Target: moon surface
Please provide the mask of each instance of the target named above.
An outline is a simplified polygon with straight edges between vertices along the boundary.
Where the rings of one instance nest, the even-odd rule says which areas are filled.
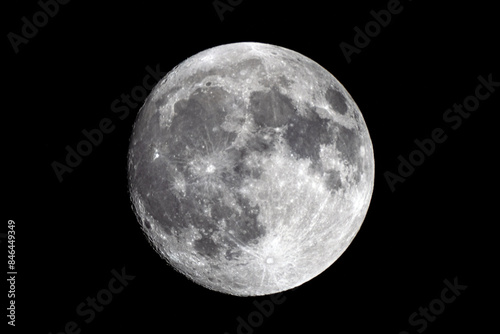
[[[276,293],[296,287],[310,280],[331,266],[347,248],[359,230],[367,212],[372,194],[374,181],[374,161],[372,143],[362,114],[350,95],[335,77],[311,59],[289,49],[263,43],[234,43],[211,48],[189,58],[170,71],[156,86],[146,100],[137,117],[131,138],[128,156],[129,190],[135,214],[151,244],[170,265],[193,281],[209,289],[238,296],[254,296]]]

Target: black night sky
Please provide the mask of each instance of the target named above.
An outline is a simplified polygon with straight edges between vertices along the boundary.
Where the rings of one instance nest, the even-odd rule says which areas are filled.
[[[211,0],[194,2],[29,0],[5,3],[3,13],[4,53],[4,174],[5,178],[3,220],[0,227],[4,282],[8,277],[8,220],[15,221],[15,298],[8,297],[11,284],[2,285],[3,324],[10,332],[67,333],[263,333],[314,332],[333,333],[452,333],[469,332],[486,333],[497,327],[496,289],[494,233],[497,193],[495,134],[499,123],[493,121],[499,110],[500,81],[498,39],[498,15],[492,2],[481,1],[440,4],[430,1],[315,1]],[[141,104],[138,86],[151,87],[162,76],[189,56],[216,45],[246,41],[269,43],[297,51],[321,64],[343,84],[360,108],[368,127],[375,152],[375,185],[370,208],[359,233],[344,254],[325,272],[294,290],[279,295],[243,298],[217,293],[194,284],[168,266],[150,246],[134,216],[127,190],[127,153],[132,127]],[[72,167],[67,166],[66,154],[96,129],[102,131],[87,156],[71,161]],[[15,327],[8,324],[9,304],[15,300]],[[54,168],[67,168],[59,177]]]

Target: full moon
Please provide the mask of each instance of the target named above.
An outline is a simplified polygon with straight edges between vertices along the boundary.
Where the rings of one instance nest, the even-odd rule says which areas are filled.
[[[297,287],[317,276],[334,263],[350,244],[359,230],[368,210],[374,183],[374,160],[372,143],[363,116],[351,96],[336,78],[313,60],[286,48],[260,43],[234,43],[211,48],[188,58],[169,72],[153,89],[138,114],[131,137],[128,155],[128,173],[129,191],[135,214],[152,246],[172,267],[196,283],[209,289],[236,296],[254,296],[271,294]]]

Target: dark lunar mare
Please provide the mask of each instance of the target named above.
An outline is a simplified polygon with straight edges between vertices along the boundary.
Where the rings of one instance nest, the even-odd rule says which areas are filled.
[[[153,113],[149,119],[141,116],[136,125],[145,129],[136,144],[135,152],[143,152],[144,157],[136,157],[137,168],[133,176],[133,182],[144,201],[145,208],[159,223],[162,230],[169,235],[175,235],[180,243],[186,241],[179,239],[182,232],[191,227],[200,232],[201,237],[194,241],[194,247],[199,254],[212,258],[220,255],[225,247],[223,255],[228,259],[233,259],[241,254],[238,245],[248,245],[257,241],[266,234],[263,225],[258,223],[259,206],[252,207],[247,199],[237,192],[244,178],[260,176],[260,171],[255,168],[250,168],[243,163],[245,156],[252,151],[264,151],[270,147],[269,141],[258,136],[250,147],[235,149],[230,147],[236,137],[235,133],[225,131],[220,127],[228,113],[220,107],[232,104],[234,98],[221,88],[212,86],[198,89],[186,99],[179,100],[174,107],[174,115],[168,128],[159,130],[159,113]],[[215,161],[221,170],[209,180],[210,184],[223,186],[220,190],[208,191],[188,166],[198,155],[206,156],[222,154],[222,161]],[[173,189],[180,174],[186,182],[185,194],[181,195]],[[224,191],[230,191],[236,200],[236,208],[223,201]],[[154,147],[161,148],[163,157],[152,161]],[[223,242],[215,242],[213,235],[222,235]],[[226,226],[221,234],[223,220]],[[146,194],[156,194],[150,197]]]
[[[225,189],[238,189],[245,178],[258,178],[262,171],[255,167],[251,168],[245,163],[245,158],[250,152],[265,153],[272,153],[277,136],[273,128],[285,127],[284,139],[297,158],[311,159],[313,169],[321,170],[319,153],[321,144],[331,144],[338,138],[336,146],[346,161],[354,165],[360,165],[359,149],[360,139],[355,131],[319,117],[312,107],[307,108],[305,117],[298,115],[291,99],[280,93],[276,86],[267,91],[257,91],[252,93],[250,100],[250,107],[257,129],[243,147],[238,149],[229,148],[236,137],[235,133],[225,131],[220,127],[228,114],[220,107],[237,101],[222,88],[211,86],[197,89],[189,98],[180,100],[173,106],[175,114],[168,129],[159,129],[159,113],[153,113],[149,120],[142,116],[135,125],[149,130],[141,132],[142,138],[138,140],[136,152],[144,152],[146,157],[153,157],[153,148],[162,146],[164,141],[169,149],[164,149],[165,158],[149,164],[147,158],[137,160],[137,170],[134,174],[139,193],[143,195],[146,209],[160,224],[165,233],[180,236],[179,232],[191,226],[202,231],[201,239],[195,241],[195,247],[202,255],[213,257],[221,253],[220,245],[213,241],[212,235],[220,230],[220,219],[226,219],[228,228],[236,233],[230,238],[244,244],[255,242],[266,233],[257,220],[259,207],[250,208],[243,197],[235,191],[240,207],[239,212],[220,200],[222,193],[211,193],[211,198],[195,184],[188,183],[194,178],[187,164],[198,154],[212,154],[218,151],[227,151],[228,168],[220,173]],[[182,197],[172,190],[176,171],[181,173],[188,182],[186,196]],[[332,190],[338,190],[342,185],[338,171],[327,169],[327,187]],[[329,102],[338,108],[345,101],[338,92],[330,89],[328,94]],[[359,181],[360,171],[354,174],[354,182]],[[226,256],[232,257],[238,252],[229,250]],[[206,211],[212,212],[212,217],[207,216]],[[147,193],[157,194],[150,198]]]
[[[348,108],[345,97],[344,97],[342,93],[332,88],[328,88],[326,92],[325,97],[327,101],[330,105],[332,109],[339,113],[343,115],[347,112]]]
[[[302,116],[298,114],[291,98],[279,92],[278,87],[274,86],[268,91],[258,91],[251,94],[250,101],[250,107],[253,114],[256,125],[262,128],[286,127],[286,131],[284,135],[284,139],[297,158],[310,159],[314,168],[319,168],[320,145],[332,144],[335,137],[329,125],[331,121],[320,117],[312,106],[306,109],[306,115]]]

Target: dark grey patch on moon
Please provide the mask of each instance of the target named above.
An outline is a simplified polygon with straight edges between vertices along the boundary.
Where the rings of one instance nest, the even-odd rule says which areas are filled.
[[[359,182],[362,171],[362,166],[363,158],[360,154],[360,148],[362,144],[361,139],[357,131],[357,130],[350,129],[343,126],[337,125],[337,136],[336,147],[340,152],[344,160],[350,165],[359,166],[358,170],[353,174],[353,182]]]
[[[251,206],[250,201],[246,198],[240,195],[238,195],[237,199],[241,212],[236,212],[229,221],[227,225],[230,231],[234,231],[233,235],[245,245],[247,245],[257,241],[266,234],[265,227],[257,220],[260,210],[259,205]]]
[[[211,239],[209,234],[202,234],[202,235],[201,239],[198,239],[194,241],[194,248],[200,255],[205,256],[211,258],[213,258],[217,256],[219,252],[220,246],[217,244]]]
[[[335,170],[330,170],[326,172],[327,176],[326,184],[328,189],[335,191],[339,190],[342,186],[342,180],[341,182],[340,172],[339,172]]]
[[[224,121],[226,114],[221,108],[220,103],[231,98],[227,92],[219,87],[211,87],[206,89],[198,89],[187,99],[180,100],[175,104],[174,109],[175,114],[170,125],[170,130],[166,134],[166,141],[175,153],[180,153],[185,152],[185,146],[194,151],[204,151],[217,149],[212,145],[227,145],[227,141],[231,142],[236,136],[232,133],[221,131],[216,131]]]
[[[254,121],[259,127],[280,127],[287,124],[288,120],[292,117],[296,115],[295,109],[292,100],[287,96],[280,93],[277,87],[272,87],[269,92],[260,91],[256,91],[251,94],[250,101],[250,111],[253,113]]]
[[[285,137],[292,151],[301,158],[305,159],[310,158],[314,167],[319,162],[320,145],[333,143],[334,137],[328,126],[329,120],[323,119],[314,111],[309,111],[308,117],[301,117],[297,115],[292,116],[287,124],[287,129]]]
[[[343,115],[347,113],[348,107],[344,95],[340,92],[332,88],[328,88],[326,92],[325,97],[327,101],[333,109]]]
[[[357,157],[359,153],[360,139],[358,135],[355,130],[350,129],[343,126],[338,126],[338,132],[337,149],[340,151],[342,155],[349,163],[354,164],[357,162]]]
[[[269,148],[268,144],[264,141],[265,143],[248,145],[249,147],[238,150],[238,153],[241,159],[235,159],[236,162],[234,168],[234,172],[242,177],[242,179],[248,178],[251,179],[258,179],[261,175],[263,171],[262,166],[252,166],[247,163],[246,158],[252,150],[258,151],[260,148],[262,153],[265,149]]]
[[[177,101],[174,106],[174,114],[168,131],[160,133],[157,138],[163,138],[167,145],[165,162],[162,158],[144,166],[146,173],[141,176],[140,185],[148,185],[146,189],[139,187],[139,192],[156,194],[153,198],[146,199],[145,204],[147,210],[159,223],[161,229],[170,236],[175,231],[182,231],[192,226],[200,232],[200,238],[193,241],[193,247],[200,255],[210,258],[216,258],[221,252],[223,247],[215,242],[211,236],[221,231],[221,221],[224,220],[227,228],[234,233],[230,235],[243,244],[250,244],[265,235],[265,229],[257,220],[259,206],[251,207],[247,199],[236,193],[237,207],[230,207],[220,201],[223,191],[233,191],[240,186],[244,177],[258,177],[259,173],[258,169],[247,167],[243,164],[247,151],[266,151],[271,147],[271,141],[261,134],[256,134],[257,139],[245,148],[236,149],[230,147],[236,137],[235,133],[225,131],[220,127],[227,114],[221,107],[221,102],[232,98],[226,91],[219,87],[211,87],[207,89],[197,89],[188,98]],[[185,196],[181,197],[172,190],[177,181],[175,170],[186,180]],[[218,170],[210,173],[203,169],[211,167],[202,163],[207,160],[214,164]],[[234,258],[240,252],[229,249],[230,258]],[[154,175],[166,175],[159,181]]]
[[[274,129],[269,127],[261,127],[255,131],[250,138],[246,141],[245,146],[245,150],[248,152],[255,152],[264,154],[269,153],[273,150],[278,137],[278,135]]]
[[[315,111],[308,109],[308,114],[304,117],[298,115],[291,99],[287,96],[281,93],[275,85],[268,92],[258,91],[252,93],[250,100],[255,123],[262,128],[273,128],[286,126],[285,138],[293,152],[300,158],[306,159],[310,158],[314,165],[319,161],[319,155],[320,145],[332,143],[334,137],[329,129],[328,124],[329,120],[321,118]],[[263,150],[271,144],[259,140],[258,135],[252,145],[262,145]]]
[[[294,81],[289,79],[284,76],[280,76],[279,78],[279,82],[280,86],[287,88],[290,88]]]
[[[152,198],[147,198],[145,205],[155,220],[159,222],[159,226],[163,231],[169,235],[173,235],[174,231],[188,226],[187,222],[183,219],[179,219],[184,209],[181,202],[169,188],[171,187],[172,182],[158,182],[156,189],[152,189],[152,192],[159,195]]]
[[[224,256],[226,260],[230,261],[236,259],[240,257],[242,253],[241,249],[237,248],[237,245],[236,245],[230,249],[227,250]],[[228,240],[224,241],[227,243],[230,241]]]
[[[155,149],[153,145],[156,141],[156,138],[161,137],[163,133],[159,126],[160,122],[158,113],[153,113],[151,117],[142,117],[138,119],[134,127],[134,136],[135,140],[132,143],[137,151],[141,153],[140,155],[136,154],[130,156],[131,163],[135,166],[136,173],[130,173],[130,182],[134,183],[138,193],[143,194],[145,210],[157,221],[159,222],[166,233],[172,235],[171,229],[167,226],[177,223],[182,223],[176,216],[180,209],[180,204],[176,196],[171,192],[170,188],[173,181],[171,174],[165,172],[171,168],[165,159],[159,159],[152,164],[148,158],[144,159],[144,157],[152,157]],[[149,222],[144,221],[144,225],[150,228]],[[147,113],[150,105],[142,112]],[[141,131],[137,132],[138,127]]]
[[[259,213],[259,206],[250,206],[249,201],[240,195],[237,195],[237,206],[230,207],[219,201],[212,199],[207,199],[203,209],[208,209],[211,213],[210,217],[200,210],[193,210],[196,212],[191,223],[200,233],[202,237],[195,241],[194,247],[201,255],[212,258],[217,257],[223,249],[227,249],[225,256],[228,250],[232,258],[238,254],[238,246],[247,245],[254,243],[264,236],[266,232],[264,226],[258,222],[257,217]],[[230,244],[218,244],[213,241],[212,235],[216,233],[228,233],[231,239],[237,241]],[[189,207],[199,206],[196,202],[192,202]],[[221,229],[221,221],[225,222],[224,230]]]

